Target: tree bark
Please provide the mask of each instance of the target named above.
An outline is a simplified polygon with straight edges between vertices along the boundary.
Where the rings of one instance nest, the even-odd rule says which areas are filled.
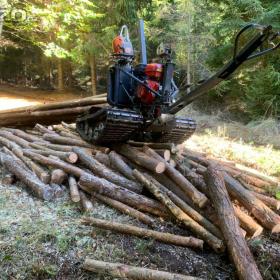
[[[252,238],[253,238],[262,234],[263,230],[262,226],[261,226],[256,222],[255,222],[253,218],[252,218],[244,212],[238,207],[234,205],[233,206],[236,217],[239,219],[240,225]]]
[[[46,150],[30,149],[29,150],[29,151],[40,154],[41,155],[48,156],[50,155],[55,156],[63,160],[68,162],[69,163],[76,163],[78,160],[78,155],[76,153],[72,152],[65,152],[55,151],[50,149]]]
[[[73,150],[78,156],[80,161],[96,175],[106,179],[111,182],[115,184],[123,187],[137,193],[141,193],[142,189],[140,185],[135,182],[124,177],[116,173],[115,172],[104,165],[100,163],[91,156],[85,153],[82,149],[74,147]]]
[[[18,129],[14,129],[8,128],[10,129],[6,129],[15,135],[29,142],[39,141],[43,141],[43,139],[41,138],[30,134]]]
[[[51,130],[46,127],[42,125],[37,123],[34,128],[35,129],[42,133],[43,134],[47,134],[45,133],[50,134],[58,135],[55,131]],[[40,139],[39,141],[42,141],[43,139],[42,140]]]
[[[58,81],[57,88],[59,91],[63,91],[64,89],[64,79],[63,64],[63,60],[59,58],[58,57],[57,65]]]
[[[18,108],[6,110],[1,110],[0,114],[0,118],[11,116],[16,113],[28,113],[40,111],[40,112],[53,110],[64,109],[68,109],[87,106],[91,106],[101,104],[106,104],[107,100],[105,95],[99,95],[95,97],[89,97],[80,99],[76,99],[68,101],[52,102],[54,103],[39,105],[29,106]]]
[[[195,233],[212,247],[216,252],[220,252],[224,251],[224,246],[223,241],[219,239],[211,233],[209,232],[203,227],[194,220],[186,213],[181,210],[178,206],[176,206],[168,196],[168,195],[161,191],[159,187],[158,187],[137,170],[135,169],[133,172],[134,175],[161,203],[166,206],[178,221],[182,222],[187,228],[191,230]]]
[[[203,177],[203,176],[200,175],[194,172],[189,168],[188,167],[183,165],[177,160],[175,160],[177,164],[176,165],[176,169],[191,182],[194,186],[198,188],[198,190],[205,194],[207,193],[207,186]]]
[[[246,280],[261,280],[262,277],[258,269],[254,259],[248,247],[245,239],[242,234],[237,218],[235,217],[234,210],[223,179],[223,174],[215,169],[216,167],[209,165],[208,169],[207,180],[208,182],[209,194],[216,210],[218,217],[220,226],[223,234],[225,238],[230,255],[234,262],[238,273],[239,279]]]
[[[256,219],[260,222],[262,226],[272,231],[272,233],[276,233],[280,232],[280,217],[261,201],[254,196],[250,191],[245,189],[238,181],[234,179],[225,172],[223,173],[226,183],[227,188],[231,196],[238,200],[243,206],[249,210]]]
[[[76,177],[70,176],[69,175],[68,180],[70,191],[70,196],[72,201],[76,203],[80,201],[80,193],[78,187],[77,182],[75,178]]]
[[[239,164],[235,164],[234,168],[235,167],[238,171],[246,173],[246,174],[251,176],[256,177],[269,183],[276,186],[279,185],[280,182],[276,178],[269,176],[251,168],[249,168],[245,166]]]
[[[261,194],[256,192],[252,192],[256,197],[269,207],[276,210],[279,210],[280,206],[280,201],[274,198],[270,197],[266,195]]]
[[[101,195],[97,193],[94,193],[93,196],[94,197],[98,199],[100,201],[121,212],[122,213],[126,214],[138,220],[147,225],[152,226],[155,224],[155,220],[147,215],[123,203],[105,196]]]
[[[80,168],[77,167],[67,163],[60,160],[55,159],[48,157],[43,156],[29,151],[28,150],[24,150],[24,155],[25,155],[33,160],[42,164],[43,165],[45,165],[60,169],[61,169],[67,173],[68,174],[73,175],[79,178],[81,176],[84,174],[88,174],[85,171]]]
[[[51,179],[51,177],[48,171],[47,171],[41,166],[34,162],[30,159],[29,158],[24,156],[23,150],[19,149],[13,149],[12,151],[27,167],[28,165],[28,168],[36,174],[36,175],[43,183],[48,184],[50,183]]]
[[[166,168],[165,172],[167,176],[173,180],[186,194],[188,196],[192,199],[193,202],[201,208],[206,204],[208,200],[206,196],[202,193],[197,190],[182,174],[173,167],[171,167],[167,162],[166,164]],[[158,160],[164,161],[156,152],[148,147],[144,147],[145,151],[146,154],[157,159]]]
[[[111,165],[109,155],[101,152],[99,151],[97,151],[94,156],[95,159],[99,162],[107,167],[111,168]]]
[[[51,150],[65,152],[72,152],[73,146],[62,145],[56,144],[52,144],[41,142],[33,142],[35,143],[30,143],[30,147],[41,150]]]
[[[168,162],[168,160],[169,162],[171,158],[171,154],[170,150],[166,149],[155,149],[155,150],[164,160]]]
[[[92,194],[97,193],[107,196],[113,199],[117,200],[137,209],[146,212],[159,216],[167,217],[168,213],[163,205],[157,202],[142,195],[140,195],[129,190],[118,186],[104,179],[88,174],[81,176],[79,183],[80,188]]]
[[[218,227],[217,227],[199,213],[179,197],[175,194],[150,176],[148,176],[151,182],[155,184],[158,188],[166,194],[167,194],[171,201],[175,204],[188,215],[194,220],[210,232],[220,239],[223,239],[222,235]]]
[[[148,157],[146,154],[141,152],[134,148],[129,146],[130,145],[122,145],[118,147],[117,146],[117,151],[121,154],[126,157],[133,162],[134,162],[147,169],[156,173],[163,173],[165,170],[166,166],[164,162],[163,161],[159,161],[156,159],[152,157]]]
[[[115,151],[111,151],[109,154],[109,157],[111,165],[119,172],[125,176],[127,178],[131,180],[135,180],[134,176],[133,175],[133,171],[126,163],[119,154],[118,155]]]
[[[125,224],[118,223],[111,221],[104,220],[92,218],[84,218],[83,223],[100,228],[126,234],[137,236],[143,238],[151,238],[160,241],[164,243],[171,244],[179,246],[190,247],[202,249],[203,245],[203,241],[199,239],[192,237],[188,237],[166,233],[156,231],[143,228]]]
[[[14,149],[20,148],[21,147],[17,144],[1,136],[0,137],[0,142],[1,146],[4,146],[11,150]]]
[[[59,135],[49,134],[44,134],[43,137],[43,139],[56,144],[68,145],[72,146],[70,145],[76,146],[88,148],[93,148],[93,145],[90,144],[82,140],[74,139],[69,138],[60,136]]]
[[[110,275],[114,277],[129,279],[154,280],[199,280],[199,278],[178,274],[171,273],[162,271],[149,269],[140,267],[130,266],[124,264],[118,263],[111,263],[89,259],[87,258],[83,265],[83,269],[98,273]]]
[[[28,148],[29,146],[29,142],[15,135],[8,131],[2,130],[0,130],[0,136],[9,140],[10,141],[14,142],[15,143],[19,146],[24,148]]]
[[[0,152],[0,161],[1,163],[9,172],[17,177],[17,179],[24,183],[36,196],[44,200],[49,200],[53,199],[54,195],[54,193],[50,186],[43,183],[31,172],[24,168],[22,168],[22,164],[19,161],[12,157]]]
[[[59,169],[54,169],[53,171],[52,169],[51,176],[51,183],[54,184],[60,185],[67,179],[67,175],[63,170]]]
[[[147,146],[153,149],[166,149],[170,150],[172,154],[176,154],[178,151],[178,150],[177,146],[173,143],[154,143],[142,142],[128,141],[128,144],[135,147],[140,147]]]

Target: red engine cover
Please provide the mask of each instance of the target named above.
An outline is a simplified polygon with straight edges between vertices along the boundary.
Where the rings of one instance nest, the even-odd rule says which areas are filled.
[[[113,46],[113,51],[115,55],[122,54],[129,55],[133,55],[133,48],[131,42],[127,39],[120,35],[114,39],[112,44]]]
[[[155,99],[155,94],[150,91],[143,86],[141,85],[139,85],[137,89],[137,95],[139,99],[140,99],[142,103],[149,105],[153,103]],[[149,87],[155,91],[158,91],[159,89],[159,83],[155,81],[151,80],[147,80],[146,83]]]
[[[151,64],[147,64],[145,69],[145,73],[149,78],[154,79],[158,81],[160,81],[162,79],[163,71],[163,66],[162,64],[152,63]]]

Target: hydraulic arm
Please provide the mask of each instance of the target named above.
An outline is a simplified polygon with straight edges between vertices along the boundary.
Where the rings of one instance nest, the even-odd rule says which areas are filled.
[[[233,58],[223,67],[218,72],[198,86],[196,87],[187,94],[178,100],[168,108],[168,113],[175,114],[189,104],[202,95],[206,93],[217,85],[221,82],[229,77],[240,65],[249,60],[263,55],[275,50],[280,47],[280,41],[275,43],[274,42],[277,37],[280,37],[280,32],[273,32],[271,26],[263,26],[255,24],[249,24],[242,28],[240,32],[236,35],[234,50]],[[257,29],[259,32],[242,48],[238,52],[238,47],[241,35],[248,29]],[[264,44],[267,42],[272,46],[264,49]]]

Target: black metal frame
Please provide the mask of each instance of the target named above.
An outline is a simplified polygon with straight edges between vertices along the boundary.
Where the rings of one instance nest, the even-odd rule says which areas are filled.
[[[256,54],[255,51],[260,47],[262,47],[264,42],[268,42],[272,44],[275,39],[280,36],[280,32],[273,33],[270,25],[266,26],[262,26],[257,24],[248,24],[240,30],[235,39],[234,51],[232,60],[223,67],[218,72],[198,86],[192,90],[187,94],[178,100],[167,109],[167,113],[175,114],[181,110],[200,96],[204,94],[213,88],[221,82],[226,79],[242,64],[247,61],[257,57],[261,56],[277,49],[280,47],[280,42],[277,43],[271,48],[259,51]],[[259,30],[261,31],[256,35],[238,52],[237,51],[240,37],[244,32],[251,28]]]

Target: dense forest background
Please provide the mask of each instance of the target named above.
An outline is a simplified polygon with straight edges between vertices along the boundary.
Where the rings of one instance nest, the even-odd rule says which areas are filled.
[[[161,42],[171,43],[174,51],[174,59],[177,64],[176,80],[182,91],[190,84],[194,84],[212,74],[232,57],[234,37],[240,28],[247,23],[255,22],[263,24],[271,24],[276,29],[280,30],[280,0],[171,0],[167,1],[159,0],[52,0],[0,0],[0,8],[5,11],[2,36],[0,43],[0,76],[1,82],[45,89],[59,89],[74,88],[90,91],[94,94],[106,92],[106,73],[110,58],[112,40],[118,33],[122,24],[128,25],[136,52],[139,56],[138,28],[138,18],[145,19],[149,59],[155,58],[155,50]],[[250,119],[273,117],[280,117],[280,52],[278,51],[246,64],[230,81],[223,83],[209,95],[200,99],[201,104],[217,104],[224,103],[231,104],[227,108],[233,111],[241,111]]]

